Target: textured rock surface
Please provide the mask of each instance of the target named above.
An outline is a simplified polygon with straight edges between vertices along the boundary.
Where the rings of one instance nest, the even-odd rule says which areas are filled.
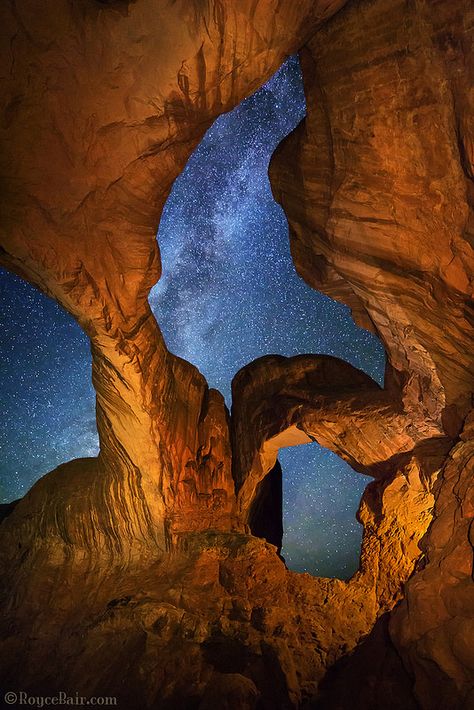
[[[289,572],[272,547],[255,537],[222,533],[185,533],[173,554],[154,563],[95,570],[84,559],[81,582],[74,584],[70,566],[57,567],[42,558],[37,576],[30,567],[27,579],[14,569],[14,577],[29,585],[29,593],[19,585],[14,591],[18,603],[3,616],[2,683],[10,688],[18,683],[18,658],[29,659],[21,674],[22,688],[32,693],[72,688],[85,695],[117,695],[123,707],[187,707],[191,702],[224,704],[229,694],[259,695],[262,708],[292,708],[313,697],[328,666],[353,649],[361,636],[369,632],[379,614],[391,608],[401,593],[401,585],[412,570],[419,553],[417,543],[428,525],[433,498],[416,477],[416,465],[382,486],[376,482],[363,499],[360,515],[365,527],[360,571],[348,582]],[[54,588],[45,574],[47,569],[54,580]],[[45,653],[49,658],[47,672],[44,667]],[[398,516],[397,508],[406,512]]]
[[[55,298],[77,318],[91,339],[101,451],[99,458],[68,462],[40,480],[6,515],[0,527],[2,685],[28,690],[49,692],[67,689],[89,695],[117,695],[124,707],[289,708],[315,703],[325,707],[385,708],[388,693],[393,707],[460,708],[473,704],[472,491],[473,456],[472,395],[473,162],[472,9],[469,0],[355,0],[321,26],[344,2],[137,0],[133,2],[46,0],[39,11],[33,0],[2,3],[2,183],[1,262]],[[347,364],[329,357],[263,358],[243,368],[233,382],[233,416],[195,368],[169,353],[146,300],[161,270],[155,230],[171,184],[209,124],[260,85],[289,53],[304,46],[302,57],[309,116],[277,152],[271,170],[274,191],[289,216],[294,264],[308,283],[349,304],[357,320],[381,335],[389,357],[385,390]],[[287,571],[272,545],[250,534],[254,531],[278,544],[281,518],[261,515],[261,508],[279,502],[278,447],[315,440],[332,449],[373,480],[363,495],[357,517],[364,526],[360,568],[350,581],[319,579]]]
[[[147,294],[161,273],[156,234],[161,210],[175,177],[212,121],[262,84],[291,53],[343,2],[302,2],[296,9],[291,2],[169,2],[162,0],[101,4],[95,1],[49,0],[42,4],[40,17],[34,0],[2,3],[2,98],[3,110],[1,171],[2,179],[1,262],[51,295],[78,319],[92,341],[94,383],[97,391],[98,426],[101,443],[100,465],[103,491],[114,489],[126,508],[137,495],[143,502],[143,516],[110,504],[104,526],[114,528],[116,542],[130,537],[146,545],[163,547],[175,527],[231,527],[233,482],[231,477],[226,412],[221,396],[208,392],[205,380],[193,366],[169,355],[148,305]],[[84,492],[100,521],[104,511],[101,491],[95,498]],[[147,520],[155,531],[150,539]]]
[[[386,387],[411,424],[405,431],[419,430],[425,453],[442,445],[434,430],[455,436],[472,406],[473,272],[473,51],[472,46],[473,8],[470,2],[389,2],[377,0],[351,3],[319,32],[302,52],[309,115],[277,151],[271,169],[274,192],[286,210],[290,223],[292,255],[298,270],[308,283],[349,304],[357,321],[377,331],[385,345],[390,364]],[[390,623],[391,636],[414,683],[415,700],[424,708],[471,707],[474,667],[471,650],[474,644],[472,623],[473,593],[472,510],[469,483],[473,473],[472,427],[466,427],[459,443],[448,458],[436,488],[435,520],[423,542],[423,568],[408,582],[406,598]],[[369,693],[359,706],[380,706],[380,695]],[[326,701],[338,708],[342,696],[334,691]],[[349,667],[357,669],[357,653]]]
[[[367,375],[341,360],[327,356],[302,355],[290,358],[278,356],[266,356],[247,365],[234,377],[233,386],[232,427],[234,476],[238,493],[238,510],[245,520],[257,486],[275,464],[280,447],[295,445],[316,441],[340,455],[357,470],[375,477],[385,478],[400,469],[405,454],[409,455],[425,439],[423,431],[416,428],[391,393],[383,390]],[[429,449],[434,453],[446,451],[449,441],[448,437],[439,436],[431,438]],[[424,460],[426,446],[421,446]]]
[[[406,597],[391,620],[392,637],[416,679],[415,693],[425,708],[449,707],[454,697],[459,707],[474,707],[473,675],[474,671],[474,555],[474,480],[474,422],[471,416],[464,429],[459,442],[450,453],[438,482],[434,520],[423,544],[426,563],[423,568],[407,585]]]
[[[363,323],[370,322],[384,342],[395,379],[402,384],[404,403],[418,421],[439,423],[455,434],[471,404],[473,384],[472,339],[473,335],[472,160],[472,32],[473,12],[471,2],[377,2],[353,2],[316,35],[302,54],[309,114],[294,134],[280,147],[272,166],[274,193],[284,206],[290,221],[292,254],[298,271],[310,284],[347,303]]]

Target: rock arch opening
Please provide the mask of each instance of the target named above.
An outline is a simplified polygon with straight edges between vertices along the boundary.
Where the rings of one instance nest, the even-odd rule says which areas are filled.
[[[95,395],[91,380],[90,345],[87,337],[75,320],[54,301],[20,278],[2,269],[0,273],[0,325],[2,333],[0,344],[0,360],[2,364],[1,393],[2,424],[0,430],[0,446],[2,453],[0,488],[1,503],[6,503],[22,497],[38,478],[70,459],[97,455],[99,447],[95,416]]]
[[[370,373],[376,380],[383,380],[384,352],[377,338],[355,326],[346,307],[310,288],[297,276],[289,251],[287,221],[272,196],[267,172],[270,159],[279,142],[300,122],[306,109],[298,58],[292,56],[268,83],[229,114],[221,116],[210,129],[175,184],[164,211],[158,236],[165,270],[150,299],[171,351],[199,366],[211,385],[221,390],[230,406],[230,383],[237,369],[266,352],[290,356],[303,352],[316,352],[339,356]],[[58,384],[60,368],[74,391],[64,400],[47,406],[40,430],[49,432],[27,446],[33,458],[23,458],[22,465],[28,472],[24,484],[5,496],[5,500],[20,497],[39,476],[70,458],[99,453],[94,415],[95,402],[90,380],[88,342],[76,324],[58,306],[25,283],[17,281],[32,294],[31,318],[41,321],[42,332],[50,333],[50,341],[68,353],[67,363],[49,370],[42,390]],[[8,419],[21,418],[36,437],[28,411],[37,406],[33,397]],[[56,313],[70,324],[67,338],[54,335]],[[61,444],[41,459],[46,442],[55,442],[59,430]],[[3,274],[4,287],[11,292],[11,275]],[[30,339],[31,347],[41,353],[40,339]],[[86,423],[84,430],[74,429],[79,415]],[[25,330],[31,335],[34,330],[25,317]],[[289,477],[297,474],[291,463],[287,467]],[[70,356],[76,347],[81,351],[81,357]],[[62,359],[53,353],[49,363]],[[63,413],[67,421],[61,423],[58,413]],[[14,434],[9,440],[17,445]]]
[[[230,405],[231,381],[235,373],[247,363],[267,353],[287,355],[314,352],[337,356],[366,371],[378,382],[383,382],[385,359],[382,345],[376,337],[355,325],[348,308],[312,289],[297,274],[290,254],[287,219],[273,198],[268,177],[269,162],[277,146],[303,119],[306,108],[299,59],[293,55],[262,88],[227,114],[220,116],[206,134],[176,181],[164,208],[158,233],[163,269],[162,276],[150,294],[150,302],[170,351],[195,364],[206,377],[210,385],[220,390]]]
[[[469,520],[473,454],[472,259],[472,84],[469,3],[390,3],[384,0],[293,2],[130,2],[130,13],[99,9],[100,3],[46,2],[40,17],[28,1],[4,4],[5,71],[2,171],[4,185],[1,262],[52,295],[82,322],[91,335],[102,453],[85,472],[72,461],[44,478],[1,524],[4,682],[21,676],[24,687],[57,694],[58,689],[79,690],[85,696],[118,694],[118,705],[223,707],[237,698],[265,707],[349,706],[376,707],[382,698],[399,707],[464,707],[471,697],[472,527]],[[188,362],[169,356],[145,298],[160,269],[154,233],[167,190],[204,128],[253,88],[295,48],[301,46],[308,97],[308,118],[279,151],[272,164],[273,188],[291,223],[294,261],[307,281],[361,309],[385,341],[392,369],[384,393],[362,387],[350,396],[325,371],[317,398],[301,362],[293,369],[298,390],[257,373],[252,383],[258,392],[242,418],[242,449],[255,428],[259,436],[242,453],[239,479],[230,472],[230,427],[222,401]],[[264,352],[295,352],[295,336],[308,329],[310,346],[298,341],[298,350],[336,353],[370,370],[353,325],[325,331],[320,321],[310,324],[311,303],[300,310],[274,243],[262,241],[254,225],[263,203],[241,210],[255,175],[235,170],[229,185],[239,186],[214,225],[225,236],[229,215],[242,217],[234,239],[255,236],[240,262],[231,240],[223,258],[239,282],[218,275],[220,247],[206,251],[200,282],[213,286],[205,304],[180,250],[182,289],[191,304],[175,333],[188,335],[189,353],[211,353],[202,367],[214,385],[211,362],[221,364],[231,341],[244,363]],[[263,540],[243,534],[252,494],[276,461],[275,437],[297,424],[323,444],[357,462],[377,479],[366,488],[360,510],[364,531],[361,571],[349,583],[288,573]],[[231,292],[240,319],[233,326],[218,298],[220,283]],[[241,293],[276,295],[275,308],[242,305]],[[189,310],[204,318],[215,312],[200,331],[186,315]],[[242,518],[235,514],[234,481],[239,481]],[[166,554],[173,534],[184,554]],[[202,199],[189,200],[189,210],[195,218]],[[260,339],[249,357],[246,335]],[[211,242],[202,233],[196,250]],[[272,329],[287,341],[269,338]]]
[[[349,578],[358,570],[363,529],[356,516],[362,495],[370,479],[356,472],[336,454],[323,448],[316,442],[280,448],[277,462],[259,484],[249,512],[249,524],[251,532],[276,546],[288,569],[298,572],[308,572],[314,576],[345,579]]]
[[[227,405],[231,404],[230,384],[235,373],[246,364],[267,353],[276,353],[287,356],[313,352],[337,356],[366,371],[382,384],[385,362],[384,352],[378,338],[354,325],[348,308],[312,289],[297,275],[290,255],[287,220],[273,198],[268,178],[268,168],[271,157],[281,140],[295,128],[305,115],[305,100],[298,57],[289,59],[267,84],[228,114],[220,116],[204,137],[175,183],[164,209],[158,233],[163,269],[162,277],[151,293],[150,301],[169,348],[175,354],[197,365],[210,384],[224,394]],[[291,453],[286,456],[285,474],[291,480],[302,480],[302,486],[315,485],[311,464],[302,468]],[[277,504],[266,508],[266,527],[274,525],[272,541],[278,540],[281,517]],[[358,558],[360,533],[354,520],[352,556]],[[348,477],[347,485],[356,499],[360,498],[360,482]],[[328,457],[330,471],[335,467],[329,451],[321,449],[320,458]],[[345,577],[344,564],[335,571]],[[262,485],[268,485],[271,476]]]
[[[317,442],[295,447],[280,449],[279,461],[282,468],[283,534],[281,553],[289,569],[299,572],[308,572],[316,576],[348,579],[358,569],[362,536],[362,527],[355,517],[364,490],[370,479],[356,472],[335,453],[325,450]],[[293,475],[284,475],[287,470]]]

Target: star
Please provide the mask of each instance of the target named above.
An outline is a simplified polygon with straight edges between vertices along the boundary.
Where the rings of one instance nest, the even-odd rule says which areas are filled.
[[[230,384],[235,373],[248,362],[265,354],[323,353],[341,357],[383,383],[385,356],[379,340],[353,323],[348,308],[311,289],[297,274],[290,255],[287,222],[282,210],[273,200],[268,178],[268,163],[279,142],[295,128],[305,115],[305,99],[298,57],[291,57],[268,83],[231,112],[218,118],[187,163],[187,167],[175,182],[158,231],[164,274],[151,293],[151,303],[171,351],[195,364],[213,387],[219,389],[231,406]],[[292,569],[330,576],[349,576],[357,569],[362,529],[354,517],[368,479],[354,471],[339,457],[314,443],[280,451],[279,459],[283,467],[284,531],[283,555]]]
[[[215,121],[179,176],[165,206],[157,237],[162,254],[163,276],[150,294],[150,302],[171,351],[195,364],[207,378],[209,385],[222,391],[230,408],[232,378],[241,367],[264,354],[324,353],[341,357],[383,383],[385,357],[381,343],[371,334],[356,327],[347,308],[310,288],[297,274],[290,255],[287,223],[283,211],[273,200],[267,175],[269,160],[276,147],[305,116],[305,101],[299,60],[295,55],[255,94]],[[76,322],[59,306],[16,277],[2,270],[0,274],[2,391],[1,400],[4,415],[0,431],[0,445],[2,450],[1,495],[4,502],[21,497],[40,476],[71,458],[97,455],[98,449],[89,344]],[[362,529],[354,517],[367,480],[335,455],[314,443],[280,451],[279,458],[283,468],[284,536],[282,552],[290,569],[325,576],[347,577],[357,569]]]

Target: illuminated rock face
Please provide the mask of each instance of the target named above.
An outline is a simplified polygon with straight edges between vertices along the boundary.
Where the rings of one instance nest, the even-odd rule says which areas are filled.
[[[384,342],[392,369],[391,377],[401,386],[404,406],[419,425],[444,428],[449,434],[458,434],[469,406],[473,380],[472,275],[474,261],[472,208],[473,136],[472,48],[468,36],[473,11],[469,2],[407,4],[399,0],[389,4],[382,1],[354,3],[319,31],[301,53],[309,115],[278,149],[272,167],[274,194],[284,207],[290,222],[292,255],[298,271],[309,284],[350,305],[358,320],[373,327]]]
[[[88,501],[97,511],[99,527],[114,530],[115,545],[165,546],[174,528],[231,527],[233,490],[225,408],[221,396],[209,392],[205,380],[195,368],[168,353],[147,301],[148,292],[161,273],[156,234],[161,211],[174,179],[213,120],[260,86],[342,1],[315,3],[309,0],[295,7],[289,2],[199,2],[151,0],[106,3],[47,0],[39,17],[36,2],[27,1],[2,6],[3,47],[2,66],[11,68],[3,79],[2,222],[2,263],[54,297],[77,318],[91,339],[101,447],[100,466],[102,479],[108,478]],[[104,500],[113,487],[116,499],[103,520]],[[126,511],[140,499],[142,511]]]
[[[384,341],[389,363],[387,389],[394,404],[398,401],[406,418],[405,433],[425,439],[423,458],[427,461],[441,433],[454,438],[462,428],[461,442],[451,452],[436,486],[435,520],[422,544],[424,569],[413,576],[406,586],[406,597],[389,624],[391,636],[413,678],[416,698],[426,708],[469,706],[474,700],[469,692],[474,666],[472,651],[474,640],[471,615],[474,601],[472,537],[469,526],[472,519],[472,426],[462,424],[472,405],[473,377],[473,136],[473,50],[469,32],[474,18],[471,2],[388,3],[380,1],[352,3],[317,33],[301,53],[309,111],[306,119],[278,149],[271,170],[274,194],[284,207],[290,223],[292,254],[297,270],[309,284],[350,305],[357,321],[374,329]],[[364,696],[361,707],[370,701]]]
[[[3,112],[1,262],[56,299],[79,320],[91,339],[101,451],[99,458],[69,462],[41,479],[8,516],[0,528],[2,579],[2,686],[35,691],[76,690],[85,695],[116,695],[129,707],[295,707],[320,693],[328,707],[335,706],[338,672],[364,707],[380,707],[381,689],[388,688],[395,707],[417,702],[427,708],[465,705],[473,666],[472,593],[472,424],[464,424],[472,397],[472,102],[471,3],[356,1],[321,26],[344,2],[84,2],[49,0],[39,14],[33,1],[3,4]],[[263,83],[290,52],[302,47],[308,118],[278,149],[271,168],[274,193],[288,214],[295,266],[310,284],[351,305],[355,318],[381,335],[389,357],[386,391],[349,365],[330,357],[264,358],[244,367],[233,381],[233,413],[193,366],[168,353],[146,299],[161,270],[155,236],[160,213],[173,181],[210,123]],[[251,535],[266,473],[274,469],[279,446],[315,439],[375,479],[364,492],[358,515],[364,527],[360,569],[348,583],[289,573],[271,545]],[[376,655],[380,677],[359,694],[357,664]],[[356,649],[343,670],[334,663]],[[404,597],[394,613],[376,622]],[[334,665],[325,689],[319,683]]]

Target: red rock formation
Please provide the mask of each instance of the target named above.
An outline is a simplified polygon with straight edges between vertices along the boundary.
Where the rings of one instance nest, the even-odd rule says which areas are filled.
[[[408,668],[415,678],[415,693],[423,707],[431,709],[454,706],[454,701],[465,707],[474,706],[474,693],[472,686],[474,663],[474,622],[472,614],[474,607],[474,565],[473,561],[474,539],[474,481],[474,422],[471,414],[461,435],[460,440],[450,453],[439,479],[433,522],[423,544],[425,563],[422,570],[407,584],[406,597],[391,619],[390,628],[393,640],[402,653]]]
[[[412,452],[419,443],[426,439],[426,429],[416,430],[392,393],[383,390],[367,375],[341,360],[327,356],[302,355],[291,358],[276,356],[265,356],[244,367],[234,378],[232,416],[233,438],[233,463],[239,514],[246,520],[257,486],[273,467],[277,459],[279,448],[316,441],[341,456],[357,470],[366,474],[384,478],[400,468],[404,453]],[[446,449],[447,437],[438,436],[431,439],[430,446],[434,451]]]
[[[317,33],[302,53],[308,108],[307,118],[277,152],[271,170],[275,195],[282,203],[290,220],[292,255],[299,273],[312,285],[350,305],[358,321],[376,330],[385,345],[391,369],[388,385],[392,398],[399,401],[407,418],[407,430],[417,430],[422,439],[437,428],[451,437],[457,435],[472,404],[473,380],[473,226],[472,198],[473,92],[472,7],[470,2],[376,2],[353,2]],[[469,624],[474,599],[471,575],[473,551],[469,536],[470,510],[468,480],[474,469],[470,442],[472,429],[467,428],[444,468],[437,486],[436,518],[423,544],[426,567],[407,584],[407,596],[390,626],[394,640],[415,679],[415,695],[422,707],[469,707],[474,701],[471,692],[474,663],[469,651],[474,639]]]
[[[233,494],[225,408],[219,395],[208,394],[205,380],[191,365],[169,355],[146,300],[161,271],[156,235],[160,212],[175,177],[212,121],[262,84],[280,64],[342,2],[302,3],[297,9],[289,2],[190,3],[149,0],[109,3],[107,7],[95,1],[50,0],[42,5],[40,18],[35,2],[25,0],[2,6],[3,47],[2,66],[10,68],[3,79],[3,206],[1,263],[26,278],[57,300],[78,319],[92,341],[94,383],[97,391],[101,478],[109,477],[102,489],[115,488],[123,505],[110,504],[104,526],[116,529],[116,542],[131,538],[165,548],[165,539],[174,525],[230,527]],[[150,539],[144,519],[125,509],[138,494],[144,505],[143,514],[155,531]],[[89,499],[101,520],[104,505],[100,498]]]
[[[465,91],[466,73],[460,68],[473,60],[468,38],[470,3],[414,3],[409,9],[403,1],[387,4],[381,1],[373,3],[355,3],[320,31],[302,54],[308,101],[308,117],[280,149],[272,167],[275,195],[283,202],[291,223],[293,259],[303,278],[366,315],[383,340],[398,380],[403,383],[405,403],[416,409],[422,401],[421,418],[443,422],[449,429],[460,423],[469,406],[472,387],[472,265],[470,189],[472,172],[467,163],[472,138],[468,118],[472,113],[472,91]]]
[[[267,0],[235,2],[46,0],[39,11],[33,0],[19,0],[2,5],[2,179],[1,263],[55,298],[76,317],[91,339],[101,452],[99,458],[69,462],[41,479],[0,525],[3,686],[17,687],[20,667],[22,690],[54,692],[65,688],[88,695],[115,695],[128,707],[296,707],[315,698],[326,671],[347,654],[354,700],[361,658],[383,657],[379,688],[400,688],[397,697],[426,708],[470,706],[472,674],[472,425],[467,423],[456,446],[448,453],[472,405],[472,293],[473,179],[471,6],[469,2],[356,0],[321,26],[344,2]],[[272,358],[251,363],[235,377],[232,422],[219,392],[210,390],[197,369],[169,353],[146,300],[161,271],[155,236],[160,213],[172,183],[211,121],[261,85],[288,54],[301,47],[309,116],[278,151],[271,169],[274,191],[289,216],[294,264],[311,285],[351,305],[355,318],[381,335],[389,358],[386,391],[348,364],[326,357]],[[320,579],[287,571],[273,546],[249,534],[265,476],[275,463],[279,446],[314,439],[337,452],[360,471],[376,478],[364,492],[358,515],[364,529],[359,571],[348,581]],[[378,636],[380,618],[407,594]],[[380,692],[363,696],[365,707],[380,707]],[[338,701],[330,682],[323,694],[328,708]]]

